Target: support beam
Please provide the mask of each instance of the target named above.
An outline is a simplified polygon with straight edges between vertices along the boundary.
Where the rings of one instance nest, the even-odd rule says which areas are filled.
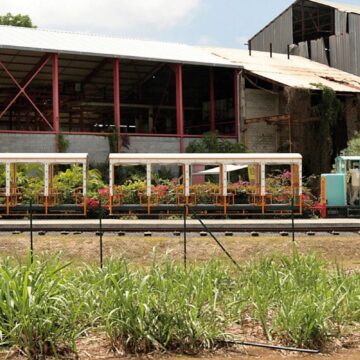
[[[214,76],[214,69],[212,68],[209,69],[210,90],[210,128],[212,132],[215,132],[216,130],[215,108],[215,95]]]
[[[235,134],[239,143],[244,141],[242,134],[243,135],[245,123],[245,79],[243,75],[243,70],[240,71],[234,68],[234,108]]]
[[[117,137],[117,151],[121,153],[121,136],[120,127],[121,123],[120,104],[120,61],[117,57],[113,62],[113,76],[114,98],[114,120],[116,129]]]
[[[0,61],[0,66],[10,78],[18,88],[18,92],[5,108],[0,114],[0,120],[3,116],[11,107],[16,101],[20,95],[21,95],[25,96],[30,103],[37,112],[49,127],[53,130],[53,127],[31,98],[26,92],[26,89],[33,80],[45,66],[47,63],[50,57],[47,57],[45,61],[41,64],[39,68],[34,72],[23,86],[19,84],[19,83],[12,74],[7,68],[4,63]]]
[[[184,152],[184,123],[183,100],[183,94],[182,71],[182,66],[181,64],[178,64],[174,65],[176,81],[176,108],[177,130],[177,135],[179,136],[180,148],[180,152]]]
[[[105,66],[108,62],[108,59],[106,58],[105,57],[102,61],[97,64],[95,68],[88,73],[83,79],[81,82],[82,86],[82,87],[86,84],[90,82],[93,78],[97,76],[99,73]]]
[[[58,72],[59,67],[58,58],[58,54],[53,54],[52,59],[52,85],[53,107],[53,129],[55,136],[56,147],[56,151],[59,152],[60,151],[59,144],[59,139],[60,121],[59,116],[60,118],[59,105],[59,70]]]

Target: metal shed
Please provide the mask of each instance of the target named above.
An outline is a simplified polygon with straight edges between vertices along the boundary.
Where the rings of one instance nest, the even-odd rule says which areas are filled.
[[[249,45],[252,49],[262,51],[269,51],[271,45],[276,52],[286,53],[290,51],[295,54],[311,58],[311,59],[360,76],[360,47],[359,43],[360,33],[360,6],[323,0],[296,0],[295,2],[271,22],[256,34],[249,41]]]

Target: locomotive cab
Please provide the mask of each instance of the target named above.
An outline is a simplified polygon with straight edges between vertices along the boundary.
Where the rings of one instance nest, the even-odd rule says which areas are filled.
[[[336,158],[335,167],[335,172],[330,174],[321,174],[321,200],[323,211],[322,213],[323,217],[330,216],[339,216],[360,215],[360,156],[340,156]]]

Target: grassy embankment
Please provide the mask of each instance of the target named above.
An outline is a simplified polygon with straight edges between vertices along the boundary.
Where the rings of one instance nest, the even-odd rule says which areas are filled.
[[[315,348],[321,348],[334,338],[341,336],[360,322],[360,272],[329,271],[327,264],[314,255],[299,255],[296,250],[289,256],[271,256],[242,265],[240,272],[222,262],[211,262],[191,265],[186,272],[181,264],[166,260],[145,268],[133,268],[124,260],[109,260],[102,270],[95,266],[74,266],[64,263],[56,258],[36,258],[33,264],[28,260],[21,263],[11,258],[0,260],[0,335],[3,346],[16,347],[32,358],[53,354],[70,356],[76,352],[76,339],[90,332],[105,332],[112,347],[128,353],[144,353],[156,350],[196,353],[204,349],[213,349],[222,345],[222,341],[232,337],[230,329],[261,326],[264,335],[268,340],[287,345]]]

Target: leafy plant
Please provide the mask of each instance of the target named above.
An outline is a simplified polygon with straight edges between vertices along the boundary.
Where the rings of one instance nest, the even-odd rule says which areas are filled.
[[[57,135],[58,139],[58,151],[62,153],[65,153],[69,147],[70,142],[69,141],[69,140],[65,138],[64,134],[60,133]]]
[[[319,145],[320,157],[321,160],[320,165],[320,171],[321,173],[329,171],[331,169],[331,165],[333,158],[333,133],[336,125],[341,118],[342,110],[342,106],[341,102],[337,97],[336,92],[332,89],[320,83],[321,84],[312,84],[321,90],[321,103],[319,104],[320,118],[320,122],[319,135],[321,140]]]
[[[227,139],[221,138],[217,132],[206,132],[201,139],[192,142],[186,147],[186,152],[191,153],[242,153],[246,152],[246,147],[241,143],[233,143]]]
[[[118,151],[118,133],[116,129],[114,128],[110,135],[108,137],[110,153],[117,153]],[[128,134],[121,134],[120,137],[121,146],[126,149],[129,149],[130,144],[130,140]]]
[[[353,138],[348,141],[347,147],[343,150],[341,151],[341,155],[348,156],[359,156],[360,154],[360,133],[356,133]]]
[[[56,258],[45,261],[36,261],[32,264],[29,257],[24,265],[17,263],[11,259],[5,259],[0,265],[0,326],[1,344],[10,346],[15,345],[29,358],[44,358],[49,355],[59,355],[75,351],[75,345],[77,314],[70,312],[69,300],[66,296],[62,274],[65,265],[59,263]]]

